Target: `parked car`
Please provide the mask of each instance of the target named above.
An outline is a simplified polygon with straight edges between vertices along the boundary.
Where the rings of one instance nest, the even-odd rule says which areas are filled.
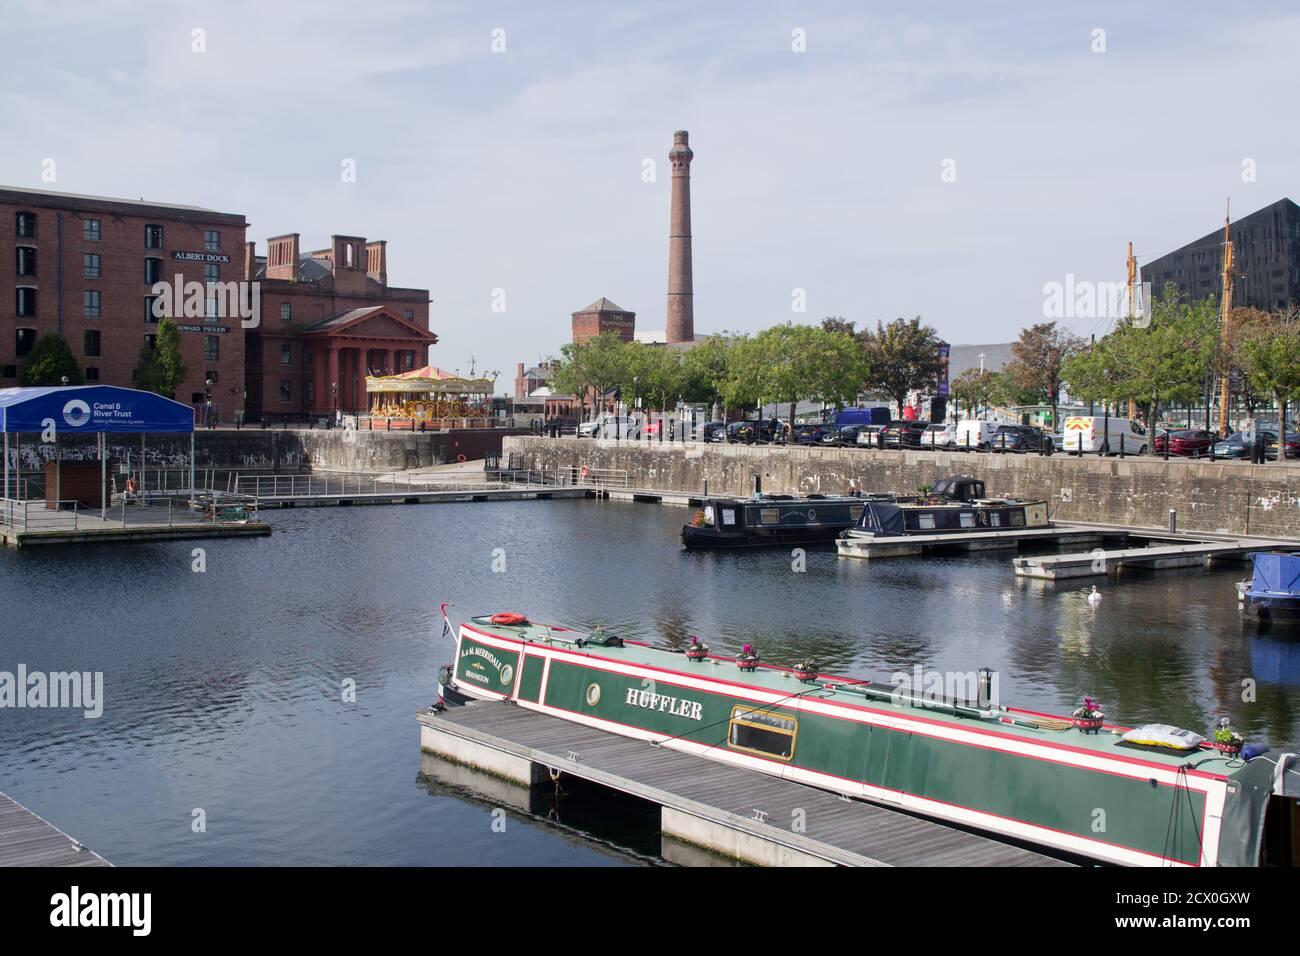
[[[582,423],[578,426],[577,433],[578,437],[595,438],[613,438],[617,437],[628,438],[639,438],[639,421],[629,417],[607,415],[595,420]]]
[[[832,445],[844,447],[855,447],[858,443],[858,436],[864,431],[872,427],[864,424],[854,424],[842,426],[823,436],[822,445]]]
[[[920,446],[935,449],[950,449],[956,447],[957,432],[955,424],[943,423],[934,423],[929,425],[920,437]]]
[[[725,431],[726,423],[720,420],[706,421],[701,427],[701,437],[703,441],[723,441],[725,438]]]
[[[1064,433],[1061,431],[1057,431],[1051,436],[1054,452],[1062,452],[1064,447]]]
[[[879,441],[882,447],[905,448],[919,448],[921,443],[921,436],[926,430],[930,423],[918,420],[893,420],[880,431]]]
[[[1063,452],[1071,452],[1119,454],[1122,450],[1127,453],[1145,454],[1148,448],[1148,436],[1143,426],[1127,418],[1093,416],[1069,416],[1063,423]]]
[[[1214,445],[1214,457],[1231,458],[1249,458],[1251,454],[1251,437],[1244,432],[1236,432]],[[1277,460],[1277,433],[1260,429],[1264,441],[1265,459],[1270,460]],[[1287,434],[1286,445],[1287,458],[1300,458],[1300,432]]]
[[[857,434],[856,443],[858,447],[880,447],[880,434],[884,427],[880,425],[867,425],[861,427]]]
[[[791,426],[789,441],[794,444],[822,445],[827,437],[835,438],[836,432],[833,426],[820,423],[804,423]]]
[[[1041,452],[1046,451],[1050,454],[1052,450],[1051,437],[1037,427],[1018,425],[1000,425],[993,437],[990,448],[994,452]]]
[[[1201,429],[1187,429],[1158,434],[1154,439],[1153,446],[1156,453],[1163,454],[1168,444],[1168,451],[1170,455],[1189,457],[1198,457],[1209,454],[1209,450],[1216,440],[1215,433]]]
[[[994,422],[972,419],[967,419],[957,423],[955,441],[956,448],[963,449],[983,450],[988,448],[996,431],[997,426]]]
[[[748,421],[734,422],[729,425],[727,431],[729,440],[733,442],[748,443],[771,443],[784,441],[786,429],[785,422],[776,419],[776,426],[774,430],[771,418],[758,421]]]

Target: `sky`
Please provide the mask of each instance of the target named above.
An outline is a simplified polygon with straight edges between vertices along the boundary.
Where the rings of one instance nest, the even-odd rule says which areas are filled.
[[[1143,263],[1220,227],[1228,199],[1235,217],[1300,193],[1295,110],[1300,7],[1263,0],[1248,11],[1213,3],[905,3],[491,2],[159,0],[1,0],[0,184],[198,205],[246,215],[260,255],[269,236],[298,231],[305,250],[324,247],[333,233],[388,240],[390,284],[430,289],[435,365],[501,373],[500,390],[509,390],[516,365],[555,356],[570,334],[570,313],[603,296],[637,314],[637,330],[664,329],[670,177],[667,156],[675,129],[691,132],[696,333],[744,331],[838,315],[864,325],[919,314],[953,344],[1004,342],[1045,317],[1046,283],[1123,281],[1129,240]],[[1104,333],[1114,317],[1094,313],[1062,320],[1081,334]]]

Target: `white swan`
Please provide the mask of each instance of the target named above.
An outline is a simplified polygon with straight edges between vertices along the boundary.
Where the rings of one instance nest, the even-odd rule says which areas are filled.
[[[1095,585],[1093,585],[1090,592],[1087,597],[1087,602],[1094,610],[1099,606],[1102,600],[1102,596],[1098,591]]]

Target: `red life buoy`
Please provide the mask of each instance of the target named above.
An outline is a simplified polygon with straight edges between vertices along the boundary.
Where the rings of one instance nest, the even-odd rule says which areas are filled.
[[[491,616],[490,620],[492,624],[499,625],[526,625],[529,621],[523,614],[515,613],[498,613]]]
[[[585,479],[589,476],[589,470],[588,466],[584,464],[580,469],[580,476]]]
[[[457,459],[459,463],[463,463],[467,460],[464,454],[460,454]]]

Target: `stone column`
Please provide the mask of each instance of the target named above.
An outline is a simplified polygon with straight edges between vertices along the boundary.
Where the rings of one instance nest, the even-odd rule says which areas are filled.
[[[342,407],[343,397],[343,384],[340,378],[340,357],[338,348],[332,342],[326,349],[326,381],[325,385],[326,393],[323,397],[324,406],[332,413]]]

